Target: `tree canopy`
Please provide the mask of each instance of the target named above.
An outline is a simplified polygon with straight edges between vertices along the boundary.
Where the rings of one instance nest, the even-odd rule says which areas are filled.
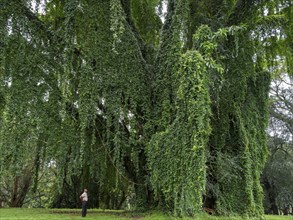
[[[127,203],[136,208],[162,207],[177,216],[194,215],[207,206],[220,214],[237,214],[249,216],[263,215],[263,191],[259,181],[268,155],[266,132],[268,121],[268,96],[273,69],[278,67],[281,59],[283,68],[292,77],[293,37],[292,2],[284,0],[198,0],[99,0],[2,0],[0,16],[0,149],[1,199],[13,206],[21,206],[25,200],[25,196],[29,191],[36,192],[41,186],[51,192],[50,207],[76,207],[82,186],[89,189],[91,207],[121,208]]]

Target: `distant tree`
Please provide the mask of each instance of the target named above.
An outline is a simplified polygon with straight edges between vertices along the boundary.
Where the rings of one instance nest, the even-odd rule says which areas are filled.
[[[288,214],[290,209],[292,209],[293,205],[293,144],[293,86],[291,78],[288,75],[284,74],[274,80],[271,87],[270,98],[270,113],[269,136],[268,145],[270,150],[270,154],[263,175],[263,181],[265,192],[265,211],[269,213],[279,214],[281,210],[284,214]]]

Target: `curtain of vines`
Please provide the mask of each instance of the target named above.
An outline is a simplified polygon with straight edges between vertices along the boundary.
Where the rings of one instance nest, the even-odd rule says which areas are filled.
[[[30,9],[30,2],[23,1],[19,3],[6,1],[4,6],[6,14],[1,17],[7,29],[3,30],[4,49],[1,60],[4,71],[1,75],[4,86],[3,91],[5,98],[1,144],[3,151],[2,163],[6,170],[10,164],[13,175],[17,177],[26,164],[35,165],[35,163],[24,160],[32,159],[39,154],[44,158],[36,159],[36,163],[56,163],[58,183],[61,195],[57,200],[62,200],[62,192],[69,184],[75,190],[80,190],[81,185],[87,188],[92,181],[98,183],[92,188],[100,188],[102,199],[108,207],[111,201],[123,201],[129,185],[141,181],[137,177],[144,132],[142,124],[147,114],[149,91],[145,67],[138,43],[130,26],[126,21],[126,17],[120,1],[101,2],[81,1],[48,1],[45,15],[35,16]],[[137,185],[144,187],[144,182]],[[32,149],[40,151],[35,153]]]
[[[209,163],[209,170],[210,190],[212,196],[217,197],[212,205],[221,213],[237,212],[246,215],[260,215],[263,213],[262,202],[262,189],[260,185],[260,176],[267,156],[266,137],[266,131],[268,114],[267,109],[268,97],[268,93],[270,81],[269,62],[276,59],[274,51],[278,50],[276,46],[269,43],[276,35],[270,33],[271,30],[279,29],[281,24],[288,26],[282,15],[271,14],[264,17],[259,17],[266,11],[259,11],[248,3],[244,3],[234,6],[240,10],[247,9],[247,13],[243,14],[239,11],[235,10],[227,20],[227,25],[239,25],[245,21],[245,25],[242,30],[234,33],[234,36],[228,35],[229,42],[224,43],[223,47],[226,52],[222,53],[225,58],[220,61],[224,63],[224,72],[223,77],[224,83],[218,95],[219,101],[212,106],[213,110],[212,125],[214,133],[210,136],[209,147],[210,156]],[[258,5],[264,9],[277,6],[272,2],[258,1],[250,2]],[[239,204],[239,198],[245,198],[241,204]],[[268,34],[264,37],[264,31]],[[268,56],[272,56],[268,60]]]
[[[91,206],[120,208],[128,202],[138,207],[161,206],[179,216],[194,215],[202,210],[202,206],[213,208],[219,213],[235,213],[252,216],[263,214],[260,176],[267,156],[266,139],[268,92],[270,80],[270,67],[274,66],[278,57],[285,60],[288,71],[292,65],[292,7],[290,1],[250,1],[222,0],[212,1],[174,0],[165,1],[155,0],[118,0],[100,1],[88,0],[14,1],[2,0],[0,19],[0,66],[1,81],[0,96],[0,122],[1,178],[10,178],[15,186],[11,194],[38,188],[39,171],[52,166],[57,171],[54,183],[58,188],[51,206],[67,206],[74,207],[78,205],[78,195],[82,187],[89,187]],[[12,194],[9,205],[20,206],[25,198],[20,196],[16,202]],[[168,6],[165,21],[160,21],[163,15],[161,10],[164,5]],[[25,180],[23,173],[29,174]]]

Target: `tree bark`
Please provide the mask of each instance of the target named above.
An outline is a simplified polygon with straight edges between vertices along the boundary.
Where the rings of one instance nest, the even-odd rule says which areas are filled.
[[[273,214],[278,215],[279,213],[278,211],[278,207],[276,201],[276,197],[275,188],[273,184],[271,184],[267,178],[268,177],[264,177],[264,184],[265,190],[266,190],[268,194],[268,198],[270,203],[270,214]]]

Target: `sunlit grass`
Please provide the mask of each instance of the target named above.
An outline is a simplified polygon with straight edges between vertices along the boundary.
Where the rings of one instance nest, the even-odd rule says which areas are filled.
[[[132,212],[111,210],[89,209],[86,218],[81,218],[81,209],[39,209],[17,208],[2,208],[0,211],[0,220],[62,220],[76,220],[80,219],[97,220],[115,220],[119,219],[124,220],[168,220],[172,219],[174,220],[179,218],[175,218],[163,213],[158,211],[140,212]],[[249,218],[234,217],[210,216],[206,214],[202,214],[194,218],[181,218],[187,220],[243,220]],[[267,220],[293,220],[293,216],[277,216],[267,215],[262,219]]]
[[[282,216],[270,215],[266,215],[265,218],[267,220],[293,220],[293,216],[292,215],[290,216]]]

